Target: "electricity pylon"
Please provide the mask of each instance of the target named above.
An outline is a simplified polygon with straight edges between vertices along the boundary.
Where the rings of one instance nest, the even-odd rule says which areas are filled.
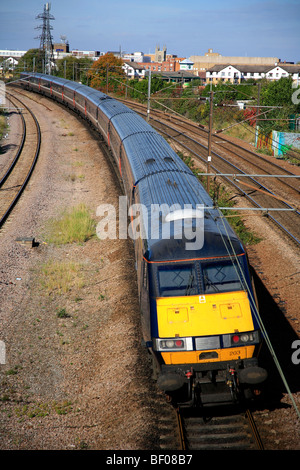
[[[44,6],[44,11],[35,18],[43,20],[43,24],[34,29],[41,29],[42,31],[41,35],[36,39],[40,39],[40,51],[44,59],[44,72],[47,74],[51,74],[51,70],[54,63],[53,47],[51,31],[53,28],[50,23],[50,20],[55,20],[54,16],[50,13],[51,3],[46,3]]]

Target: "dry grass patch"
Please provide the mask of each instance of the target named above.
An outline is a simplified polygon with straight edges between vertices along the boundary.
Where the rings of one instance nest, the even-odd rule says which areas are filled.
[[[61,294],[66,293],[72,290],[78,290],[84,287],[84,277],[82,271],[82,266],[78,263],[72,262],[56,261],[50,260],[42,266],[40,282],[42,287],[49,295],[53,293]]]
[[[96,222],[91,216],[90,212],[84,204],[79,204],[79,205],[69,210],[62,213],[60,217],[50,220],[46,229],[47,233],[46,239],[48,243],[52,243],[56,245],[61,245],[71,243],[83,243],[95,236],[96,232]]]

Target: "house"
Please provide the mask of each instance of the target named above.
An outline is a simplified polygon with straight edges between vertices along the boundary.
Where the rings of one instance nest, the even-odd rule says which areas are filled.
[[[192,71],[193,69],[193,65],[195,64],[191,61],[187,59],[182,60],[179,64],[180,66],[180,70],[188,70]]]
[[[295,82],[299,83],[300,71],[300,65],[292,65],[281,63],[277,64],[275,64],[275,66],[269,69],[266,73],[266,78],[270,80],[278,80],[283,77],[286,77],[291,76],[294,82]]]
[[[274,64],[274,66],[256,65],[231,65],[233,64],[221,65],[219,64],[212,67],[206,71],[206,81],[209,82],[216,83],[220,81],[235,83],[240,83],[245,80],[252,79],[258,80],[264,78],[271,80],[278,80],[283,77],[292,76],[293,82],[299,83],[300,71],[300,65],[296,65]]]
[[[8,59],[3,60],[2,65],[0,62],[0,70],[7,70],[11,71],[15,69],[16,68],[18,64],[18,60],[12,57],[6,58]]]
[[[229,65],[215,65],[206,72],[206,83],[211,82],[216,83],[220,81],[229,81],[233,83],[237,83],[241,81],[241,71],[235,66],[231,65],[227,64]]]
[[[125,72],[126,76],[131,79],[140,79],[145,78],[145,73],[146,71],[144,65],[140,63],[128,61],[124,61],[123,67],[122,67]]]

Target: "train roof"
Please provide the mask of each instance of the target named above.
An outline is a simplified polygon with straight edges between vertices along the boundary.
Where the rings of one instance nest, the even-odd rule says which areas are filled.
[[[136,185],[144,178],[149,175],[171,171],[187,173],[187,174],[192,175],[192,171],[188,168],[168,144],[162,136],[155,132],[151,131],[151,127],[147,132],[137,132],[136,134],[128,135],[123,141],[123,146],[130,164],[134,183]]]
[[[132,110],[126,106],[122,103],[114,99],[109,99],[111,100],[106,100],[101,103],[99,107],[105,114],[109,120],[112,120],[115,116],[119,115],[123,116],[127,114],[136,115],[135,111]]]
[[[232,246],[235,254],[244,254],[244,249],[236,234],[226,220],[221,218],[219,210],[213,208],[213,202],[197,178],[192,174],[174,171],[152,174],[142,179],[138,185],[139,201],[147,210],[143,213],[144,225],[147,229],[144,241],[144,257],[151,262],[173,261],[176,252],[176,259],[181,260],[222,257],[233,253]],[[202,211],[202,220],[197,220],[195,214],[191,217],[187,211],[191,209]],[[191,244],[192,230],[196,230],[197,226],[197,244]],[[168,213],[174,214],[176,222],[168,220]]]
[[[27,72],[22,72],[20,76],[34,77],[43,80],[43,79],[49,82],[63,86],[67,86],[71,90],[75,91],[85,97],[86,97],[93,102],[98,105],[100,100],[105,99],[112,99],[112,98],[103,93],[88,86],[80,83],[71,81],[63,78],[45,74],[37,73],[33,73],[31,74]]]
[[[144,239],[144,257],[150,262],[174,261],[174,253],[177,260],[207,259],[222,257],[227,257],[231,254],[238,255],[245,253],[243,246],[234,231],[225,219],[221,218],[219,210],[213,208],[213,201],[197,178],[173,150],[161,135],[156,132],[146,121],[131,109],[101,92],[84,85],[57,77],[41,74],[21,73],[21,77],[32,76],[65,86],[86,97],[101,109],[111,121],[119,135],[129,160],[135,184],[135,190],[138,194],[138,200],[147,211],[141,213],[142,227],[148,227],[147,235]],[[192,232],[185,233],[184,226],[194,230],[197,225],[203,232],[203,242],[199,247],[191,242],[190,236]],[[202,218],[185,212],[186,208],[196,210],[199,206],[203,206]],[[168,225],[170,232],[168,237],[163,237],[163,229]],[[176,220],[170,222],[173,216]]]

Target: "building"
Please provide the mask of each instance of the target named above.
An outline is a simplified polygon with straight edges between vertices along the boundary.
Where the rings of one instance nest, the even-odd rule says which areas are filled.
[[[0,70],[5,72],[8,71],[14,71],[18,64],[18,60],[12,57],[10,57],[8,58],[3,60],[1,64],[1,60],[0,62]]]
[[[179,62],[180,70],[187,70],[192,71],[193,69],[193,65],[195,64],[191,61],[187,59],[185,59]]]
[[[146,56],[145,56],[143,52],[136,52],[132,53],[126,53],[122,55],[123,60],[127,62],[132,62],[141,63],[150,62],[150,57]]]
[[[276,63],[280,63],[280,59],[276,57],[248,57],[223,56],[219,53],[213,52],[213,49],[209,49],[207,53],[203,56],[194,55],[189,58],[194,64],[194,69],[197,73],[197,71],[202,72],[212,68],[213,66],[218,65],[222,65],[224,66],[229,64],[242,65],[259,65],[272,66]]]
[[[130,79],[141,79],[145,78],[145,73],[146,71],[144,65],[136,62],[126,61],[124,61],[124,64],[123,69],[125,72],[126,76]]]
[[[156,46],[155,53],[154,62],[156,62],[161,63],[166,61],[167,50],[166,46],[163,46],[163,51],[162,49],[161,51],[159,46]]]
[[[8,49],[4,50],[0,50],[0,57],[3,58],[13,58],[17,60],[21,58],[27,51],[11,50],[7,50]]]
[[[298,84],[299,83],[300,65],[287,65],[283,63],[278,64],[272,64],[272,66],[254,65],[240,65],[236,64],[234,65],[230,64],[224,65],[215,65],[206,71],[206,82],[218,83],[219,81],[235,83],[240,83],[245,80],[252,79],[258,80],[264,78],[271,80],[278,80],[281,78],[291,76],[294,82]]]
[[[173,59],[174,60],[170,60],[161,62],[145,62],[140,65],[143,65],[147,71],[151,70],[151,72],[172,72],[176,70],[177,68],[177,61]]]
[[[153,73],[153,75],[157,75],[161,78],[169,82],[180,83],[187,83],[197,78],[192,72],[184,70],[178,71],[173,70],[175,71],[158,71]]]
[[[80,59],[81,58],[90,58],[96,60],[100,57],[101,54],[100,51],[88,51],[78,50],[76,49],[71,51],[71,55]]]
[[[54,43],[53,46],[53,52],[59,53],[60,52],[67,53],[71,52],[69,50],[69,43],[67,42],[62,42],[60,43]]]

